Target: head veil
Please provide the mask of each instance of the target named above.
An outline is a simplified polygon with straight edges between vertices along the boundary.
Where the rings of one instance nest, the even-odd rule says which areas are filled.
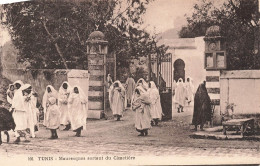
[[[53,86],[49,85],[48,85],[45,90],[45,92],[43,96],[42,105],[44,109],[44,113],[46,113],[46,103],[47,105],[48,94],[53,97],[57,99],[58,97],[58,93],[54,88]],[[48,89],[47,91],[48,86],[51,90],[51,93],[48,93]]]
[[[66,81],[64,81],[61,85],[59,89],[59,93],[62,94],[69,93],[71,91],[71,87],[69,83]],[[63,84],[67,84],[67,90],[66,90],[63,88]]]
[[[141,78],[137,81],[136,86],[140,86],[138,85],[142,80],[143,88],[143,89],[147,90],[148,88],[149,87],[147,82],[142,78]]]
[[[76,85],[77,86],[74,86],[71,88],[71,92],[69,93],[74,94],[75,94],[74,89],[74,88],[78,88],[79,94],[81,101],[87,101],[87,97],[81,87]],[[71,96],[68,98],[73,97],[75,96],[71,95],[69,95]]]
[[[183,79],[181,78],[179,78],[176,84],[177,84],[177,87],[181,85],[182,87],[183,83]]]

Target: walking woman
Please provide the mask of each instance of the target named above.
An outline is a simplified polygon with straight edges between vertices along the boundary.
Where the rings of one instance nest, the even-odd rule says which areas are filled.
[[[186,81],[185,86],[187,93],[188,105],[190,105],[190,103],[194,101],[194,90],[193,79],[191,77],[187,77]]]
[[[35,138],[35,129],[39,129],[35,126],[37,126],[37,114],[39,110],[38,109],[36,106],[37,102],[37,93],[35,92],[30,84],[25,84],[25,85],[21,87],[24,89],[23,92],[24,98],[25,96],[24,109],[25,109],[27,113],[28,122],[28,127],[32,138]]]
[[[160,119],[161,121],[162,115],[162,109],[161,105],[159,92],[154,82],[152,81],[150,81],[149,86],[150,87],[147,92],[148,92],[151,102],[151,112],[150,112],[152,120],[152,125],[156,125],[157,126]]]
[[[65,125],[66,126],[64,130],[69,130],[71,126],[70,125],[68,113],[68,100],[70,93],[70,88],[71,88],[68,82],[66,81],[64,81],[59,89],[58,104],[61,114],[61,118],[60,121],[61,125]]]
[[[58,93],[54,88],[53,86],[49,85],[46,88],[43,98],[42,105],[44,109],[44,121],[47,128],[48,130],[49,128],[51,132],[51,136],[50,139],[56,139],[58,138],[57,131],[58,127],[59,129],[60,121],[60,112],[59,108],[57,104],[58,97]]]
[[[143,88],[139,86],[135,89],[134,100],[133,98],[132,108],[134,112],[135,110],[135,127],[138,132],[140,132],[141,133],[137,136],[146,136],[148,135],[148,131],[151,127],[151,123],[150,106],[151,102],[149,98],[149,96]]]
[[[29,94],[31,93],[31,87],[29,84],[25,84],[15,92],[15,93],[12,104],[12,109],[14,121],[16,125],[15,130],[16,130],[16,134],[17,140],[16,138],[15,143],[19,143],[21,141],[20,138],[20,137],[24,137],[25,138],[25,142],[31,142],[27,139],[28,137],[26,133],[26,129],[30,127],[29,123],[29,113],[25,106],[26,105],[25,102],[29,102],[31,99]]]
[[[200,125],[200,129],[203,130],[203,127],[206,121],[211,121],[211,101],[209,96],[207,92],[206,85],[206,81],[205,81],[201,84],[200,84],[196,92],[194,100],[194,111],[193,115],[192,124],[195,125],[195,131],[197,130],[197,126]]]
[[[123,112],[125,108],[125,90],[123,86],[120,81],[119,82],[118,80],[113,83],[112,88],[110,91],[109,96],[110,106],[114,116],[118,122],[119,121],[122,116]]]
[[[74,136],[80,137],[81,135],[81,131],[86,129],[87,111],[88,110],[87,105],[87,98],[85,94],[82,89],[78,86],[74,86],[72,89],[72,91],[68,100],[69,108],[69,114],[71,125],[71,129],[77,134]]]
[[[183,83],[183,79],[181,78],[179,78],[177,84],[177,88],[175,90],[175,94],[173,99],[176,105],[177,105],[178,113],[183,112],[184,112],[183,109],[184,105],[185,107],[186,96],[187,98],[186,91],[186,90]]]

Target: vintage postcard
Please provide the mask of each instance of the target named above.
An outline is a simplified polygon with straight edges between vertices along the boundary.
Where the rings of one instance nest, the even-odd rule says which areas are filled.
[[[260,22],[259,0],[25,0],[21,1],[1,0],[0,9],[1,28],[0,36],[0,165],[175,165],[260,165]]]

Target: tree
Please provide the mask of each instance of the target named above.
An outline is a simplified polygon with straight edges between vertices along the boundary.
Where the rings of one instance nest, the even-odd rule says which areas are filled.
[[[125,1],[111,0],[102,0],[98,1],[86,0],[37,0],[10,4],[6,4],[2,6],[1,16],[2,24],[7,27],[11,35],[12,40],[19,53],[19,58],[21,62],[29,61],[32,68],[72,68],[83,63],[86,56],[85,47],[86,49],[86,42],[90,33],[98,29],[104,33],[109,43],[109,52],[115,52],[118,60],[123,62],[129,57],[134,55],[139,56],[147,53],[143,52],[144,46],[141,45],[149,39],[150,35],[140,28],[142,21],[142,17],[150,0],[129,0]]]
[[[179,34],[180,38],[203,36],[205,35],[207,28],[213,25],[218,25],[221,29],[221,34],[225,37],[227,45],[228,63],[228,69],[260,69],[260,56],[259,51],[257,52],[255,51],[259,49],[259,35],[258,0],[227,0],[220,4],[216,4],[217,1],[209,0],[201,0],[196,4],[194,6],[194,11],[192,15],[187,18],[188,25],[182,28]]]

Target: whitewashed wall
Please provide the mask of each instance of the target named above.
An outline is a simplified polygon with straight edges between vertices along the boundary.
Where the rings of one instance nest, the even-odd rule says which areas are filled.
[[[234,71],[222,71],[220,75],[220,97],[221,111],[224,111],[226,106],[226,102],[230,103],[234,103],[236,106],[234,112],[236,114],[259,114],[260,112],[260,70],[238,70]]]

